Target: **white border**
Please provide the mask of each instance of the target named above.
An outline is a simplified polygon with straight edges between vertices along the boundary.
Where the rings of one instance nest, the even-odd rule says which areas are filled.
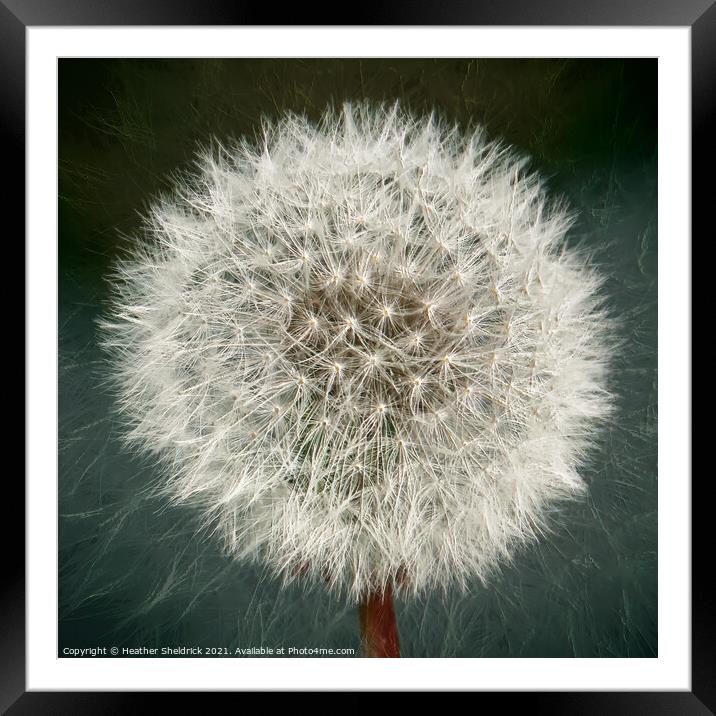
[[[27,28],[27,266],[28,365],[27,690],[143,690],[363,688],[416,689],[465,688],[505,690],[690,690],[690,359],[689,355],[690,229],[690,28],[237,28],[33,28]],[[56,658],[57,599],[56,586],[56,416],[48,397],[56,394],[57,197],[56,76],[57,57],[64,56],[236,56],[238,48],[243,56],[428,56],[659,57],[659,235],[659,299],[659,657],[654,659],[479,659],[410,659],[377,661],[368,659],[89,659]]]

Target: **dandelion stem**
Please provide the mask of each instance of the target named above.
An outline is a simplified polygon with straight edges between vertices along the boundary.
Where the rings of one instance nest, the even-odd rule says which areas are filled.
[[[372,591],[366,594],[361,601],[359,609],[362,641],[366,657],[379,658],[395,658],[400,657],[397,624],[393,604],[392,587],[389,583],[382,592]]]

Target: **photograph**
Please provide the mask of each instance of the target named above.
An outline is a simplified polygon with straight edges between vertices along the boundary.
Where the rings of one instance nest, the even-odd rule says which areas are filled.
[[[659,650],[657,417],[659,61],[657,57],[58,57],[57,61],[57,590],[57,659],[89,658],[466,658],[659,659]]]

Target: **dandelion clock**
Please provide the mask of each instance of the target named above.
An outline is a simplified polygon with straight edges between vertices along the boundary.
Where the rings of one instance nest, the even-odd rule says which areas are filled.
[[[207,149],[193,172],[177,179],[173,193],[155,201],[146,218],[146,235],[112,275],[114,296],[101,327],[129,443],[158,457],[161,468],[160,492],[169,503],[193,503],[210,535],[219,538],[232,558],[256,560],[283,581],[312,580],[358,605],[366,655],[399,656],[393,597],[483,584],[522,545],[543,536],[556,506],[586,489],[579,472],[611,403],[605,381],[610,329],[600,296],[601,281],[583,256],[563,243],[572,218],[568,208],[547,198],[539,178],[526,170],[526,161],[478,129],[465,133],[432,117],[413,116],[396,106],[344,106],[340,113],[327,112],[317,125],[295,114],[265,125],[260,140]]]

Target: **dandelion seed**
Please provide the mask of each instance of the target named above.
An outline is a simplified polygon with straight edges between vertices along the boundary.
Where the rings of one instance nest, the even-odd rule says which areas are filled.
[[[206,153],[197,175],[180,178],[174,198],[155,203],[147,219],[150,241],[114,271],[114,299],[102,329],[129,441],[163,456],[163,489],[179,501],[194,500],[208,528],[226,534],[228,551],[258,560],[284,580],[328,578],[328,589],[364,604],[369,622],[371,604],[386,607],[393,589],[408,595],[489,579],[501,560],[538,534],[554,504],[584,491],[579,469],[612,403],[606,384],[611,322],[602,307],[601,278],[563,240],[571,220],[565,207],[549,202],[538,176],[526,173],[522,160],[478,131],[464,134],[435,120],[411,116],[395,107],[345,106],[341,115],[327,113],[319,126],[292,114],[268,128],[259,148],[243,142],[219,154]],[[238,408],[227,411],[227,395]]]

